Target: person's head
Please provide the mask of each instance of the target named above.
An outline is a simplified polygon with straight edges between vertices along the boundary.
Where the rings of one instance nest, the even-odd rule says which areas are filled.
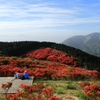
[[[25,73],[27,73],[26,69],[24,72]]]
[[[14,73],[17,74],[17,71]]]
[[[20,73],[20,71],[16,71],[19,73]]]

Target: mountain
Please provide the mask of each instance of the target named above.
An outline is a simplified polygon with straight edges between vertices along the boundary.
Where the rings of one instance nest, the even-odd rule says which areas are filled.
[[[85,36],[81,35],[74,36],[69,38],[62,42],[62,44],[63,44],[76,48],[88,53],[96,56],[100,56],[100,33],[94,32],[96,33],[92,33]]]

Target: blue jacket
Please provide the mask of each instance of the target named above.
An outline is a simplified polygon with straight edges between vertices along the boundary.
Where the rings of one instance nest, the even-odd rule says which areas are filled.
[[[29,75],[27,72],[25,73],[24,74],[25,79],[29,79]]]

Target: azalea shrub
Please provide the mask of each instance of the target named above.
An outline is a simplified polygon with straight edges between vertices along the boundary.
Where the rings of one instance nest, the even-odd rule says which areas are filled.
[[[27,53],[22,56],[27,57],[28,57],[40,59],[48,60],[62,63],[74,66],[74,67],[79,66],[79,62],[76,61],[76,58],[73,57],[64,52],[52,49],[53,48],[46,47],[42,47],[42,48],[27,52]]]
[[[97,83],[93,83],[89,82],[91,83],[84,81],[85,82],[81,82],[80,85],[80,87],[81,85],[84,90],[82,91],[88,96],[90,100],[100,100],[100,85],[96,84]]]
[[[23,59],[22,57],[9,57],[1,56],[0,59],[0,76],[13,76],[15,72],[16,71],[20,71],[22,73],[26,70],[29,74],[29,76],[33,76],[37,79],[52,79],[57,80],[62,79],[67,80],[71,79],[71,80],[75,79],[76,80],[87,78],[92,78],[93,80],[97,80],[99,78],[100,74],[100,72],[99,72],[95,70],[89,71],[91,70],[84,69],[78,66],[80,65],[79,62],[76,61],[76,58],[73,57],[68,55],[68,54],[61,51],[58,51],[51,48],[41,48],[39,49],[35,49],[37,50],[30,51],[23,55]]]
[[[7,82],[6,84],[2,84],[1,88],[3,89],[6,94],[11,87],[12,85],[12,82]]]
[[[60,100],[60,99],[56,97],[53,93],[53,88],[51,87],[44,87],[44,84],[38,83],[37,84],[31,85],[20,84],[20,86],[21,90],[17,90],[14,94],[8,94],[3,97],[7,100]]]

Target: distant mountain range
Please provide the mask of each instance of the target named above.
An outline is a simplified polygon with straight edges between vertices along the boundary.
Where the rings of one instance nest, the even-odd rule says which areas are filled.
[[[96,33],[92,33],[90,34],[85,36],[81,35],[74,36],[69,38],[62,42],[62,44],[66,44],[65,45],[73,47],[81,50],[88,53],[96,56],[100,56],[100,33],[94,32]]]

